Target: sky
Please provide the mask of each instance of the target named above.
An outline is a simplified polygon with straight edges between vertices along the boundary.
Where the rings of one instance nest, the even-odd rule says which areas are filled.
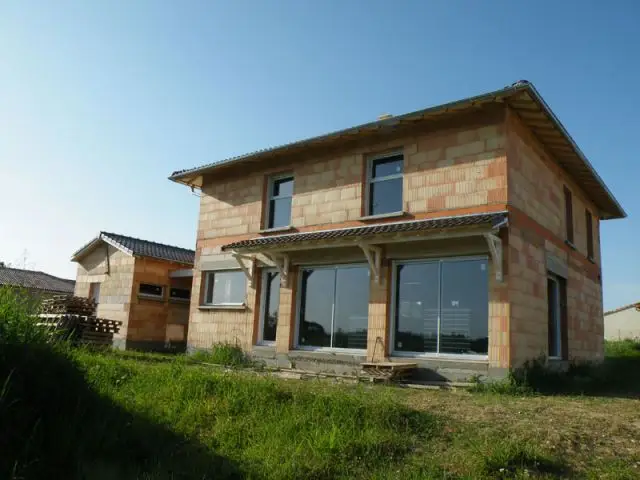
[[[640,234],[638,183],[639,98],[634,87],[640,82],[640,2],[566,0],[562,2],[381,0],[265,1],[59,1],[1,0],[0,11],[0,260],[70,278],[76,276],[71,254],[103,230],[194,248],[199,200],[186,187],[167,181],[170,172],[375,120],[382,113],[400,114],[501,88],[523,78],[532,81],[628,213],[628,219],[603,222],[602,242],[605,309],[640,300],[640,258],[635,238]]]

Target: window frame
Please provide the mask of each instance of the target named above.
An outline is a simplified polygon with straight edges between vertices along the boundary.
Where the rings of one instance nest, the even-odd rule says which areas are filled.
[[[294,334],[293,349],[301,351],[324,352],[340,353],[362,355],[366,355],[367,349],[353,349],[333,347],[299,346],[299,337],[301,314],[303,270],[307,269],[320,270],[335,270],[338,268],[367,268],[369,279],[371,282],[371,272],[367,263],[359,262],[354,263],[343,263],[323,264],[301,265],[298,270],[296,286],[295,323]],[[333,337],[333,332],[335,317],[335,286],[334,289],[334,300],[332,312],[331,327],[331,336]],[[369,294],[368,305],[371,302],[370,289]],[[367,321],[367,333],[369,329],[368,320]]]
[[[146,282],[138,282],[138,298],[153,300],[164,301],[165,299],[166,286],[158,284]],[[156,295],[152,294],[142,293],[141,290],[142,285],[148,285],[162,288],[161,289],[161,295]]]
[[[260,307],[259,312],[258,333],[256,343],[257,345],[268,346],[273,346],[276,344],[276,340],[270,341],[265,341],[263,337],[264,335],[264,323],[266,311],[265,311],[267,296],[267,279],[269,273],[276,273],[280,274],[277,268],[273,267],[266,267],[262,269],[260,286],[261,290],[260,295]],[[282,282],[282,279],[280,275],[280,283],[278,286],[278,293],[279,295]],[[278,305],[278,312],[280,312],[280,305]],[[277,325],[276,327],[276,339],[277,337]]]
[[[267,191],[265,209],[265,213],[264,230],[285,230],[291,228],[293,199],[293,192],[295,188],[295,178],[293,172],[282,172],[284,173],[275,174],[268,177],[267,184]],[[280,226],[269,226],[273,220],[271,213],[271,202],[278,199],[285,199],[287,198],[291,198],[291,206],[289,214],[289,221],[288,225]],[[287,179],[289,178],[292,180],[293,184],[291,196],[274,196],[273,194],[275,183],[280,180]]]
[[[201,307],[215,307],[226,308],[224,307],[236,308],[240,307],[245,308],[247,305],[247,278],[245,274],[241,269],[231,268],[215,270],[208,270],[203,272],[205,279],[204,286],[205,286],[202,297],[202,300],[200,304]],[[207,303],[207,294],[212,277],[214,277],[216,273],[221,273],[224,272],[240,272],[244,279],[244,300],[240,303],[231,302],[223,303]],[[212,302],[213,300],[213,288],[212,290]]]
[[[364,192],[364,216],[368,217],[389,216],[400,215],[404,213],[404,167],[405,157],[403,148],[366,157],[366,182]],[[402,179],[401,202],[401,207],[399,211],[381,213],[377,214],[372,213],[371,184],[381,182],[388,180],[393,180],[398,178]],[[373,177],[374,162],[381,160],[390,159],[394,157],[402,157],[403,169],[401,173],[389,175],[378,178]]]
[[[173,301],[182,302],[190,302],[192,292],[190,288],[185,288],[169,286],[169,300]],[[177,297],[171,295],[171,291],[175,289],[180,290],[184,290],[189,292],[189,298],[185,298]]]
[[[575,227],[574,226],[573,203],[573,196],[571,191],[565,184],[563,187],[564,198],[565,222],[565,238],[568,243],[573,246],[575,238],[574,231]]]
[[[490,269],[490,260],[488,255],[470,255],[468,256],[434,257],[403,259],[393,260],[391,263],[391,277],[390,288],[391,286],[390,303],[388,309],[388,318],[389,330],[388,334],[389,342],[389,355],[393,357],[454,359],[459,360],[488,360],[489,354],[484,355],[480,354],[464,354],[431,352],[417,352],[395,351],[395,330],[397,299],[397,283],[398,279],[397,270],[397,266],[402,264],[423,263],[446,263],[475,260],[485,260],[487,263],[488,287],[489,294],[491,288]],[[438,308],[441,309],[442,295],[442,271],[440,268],[440,281],[438,287]],[[490,349],[491,332],[489,326],[490,320],[489,310],[490,296],[487,303],[487,317],[488,327],[489,349]],[[438,351],[440,343],[440,334],[441,316],[439,313],[438,320],[438,337],[437,339]]]
[[[89,289],[89,299],[91,299],[96,305],[99,304],[101,288],[101,283],[103,282],[90,282]],[[96,289],[97,291],[97,295],[95,295]],[[93,297],[98,297],[96,298]]]
[[[592,261],[595,261],[594,243],[593,226],[593,216],[589,210],[590,209],[585,208],[585,224],[586,238],[587,254],[587,258]]]
[[[547,272],[547,286],[550,280],[555,284],[557,303],[555,307],[558,321],[557,334],[558,351],[556,355],[551,355],[549,337],[549,331],[548,329],[547,348],[547,357],[551,360],[566,360],[568,357],[568,332],[567,309],[567,292],[566,279],[558,275],[551,272]],[[549,305],[549,290],[547,287],[547,308]],[[550,319],[547,317],[547,326],[549,326]]]

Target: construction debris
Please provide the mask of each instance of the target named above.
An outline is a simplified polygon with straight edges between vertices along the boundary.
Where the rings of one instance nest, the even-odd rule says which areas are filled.
[[[96,304],[93,300],[88,298],[78,297],[70,295],[56,295],[54,296],[43,300],[41,304],[41,312],[45,314],[67,314],[87,316],[95,316]]]
[[[119,332],[122,322],[95,317],[96,303],[91,299],[66,295],[57,295],[48,299],[43,300],[41,304],[41,312],[38,325],[48,329],[52,334],[62,336],[78,344],[111,345],[113,340],[113,335]]]

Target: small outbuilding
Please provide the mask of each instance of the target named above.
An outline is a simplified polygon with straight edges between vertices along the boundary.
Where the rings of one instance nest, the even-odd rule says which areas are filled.
[[[640,302],[630,304],[604,313],[604,334],[606,340],[616,340],[631,339],[640,340]]]
[[[102,232],[72,255],[72,260],[78,264],[75,292],[76,296],[92,298],[97,304],[96,315],[102,318],[121,321],[123,326],[114,338],[114,346],[121,349],[160,350],[183,350],[186,344],[194,260],[195,251],[113,233]]]

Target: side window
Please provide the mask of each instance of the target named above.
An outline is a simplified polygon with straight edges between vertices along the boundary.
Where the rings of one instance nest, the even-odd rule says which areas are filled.
[[[181,288],[171,287],[169,293],[169,298],[173,300],[178,300],[189,301],[191,294],[191,290],[187,288]]]
[[[292,175],[286,175],[273,177],[269,179],[268,194],[267,216],[265,224],[267,229],[276,228],[284,228],[289,226],[291,222],[291,209],[294,183],[294,179]]]
[[[586,234],[587,238],[587,256],[590,260],[594,260],[594,248],[593,225],[593,219],[591,213],[585,209]]]
[[[573,207],[572,194],[570,190],[564,185],[565,209],[566,240],[573,244],[574,242],[574,236],[573,213]]]
[[[240,270],[227,270],[223,271],[207,272],[205,279],[205,291],[204,304],[212,306],[219,305],[244,305],[246,298],[246,275]]]
[[[373,158],[369,159],[367,181],[368,199],[366,215],[378,215],[403,212],[403,174],[404,158],[402,154],[395,154],[389,156]]]
[[[153,284],[141,283],[139,286],[139,296],[144,297],[156,299],[164,299],[164,287],[160,285]]]
[[[90,286],[89,293],[89,297],[95,304],[99,303],[101,283],[97,282],[99,283],[91,283]]]
[[[552,358],[563,359],[568,359],[567,344],[567,301],[566,280],[561,277],[549,273],[547,282],[548,308],[548,356]]]

